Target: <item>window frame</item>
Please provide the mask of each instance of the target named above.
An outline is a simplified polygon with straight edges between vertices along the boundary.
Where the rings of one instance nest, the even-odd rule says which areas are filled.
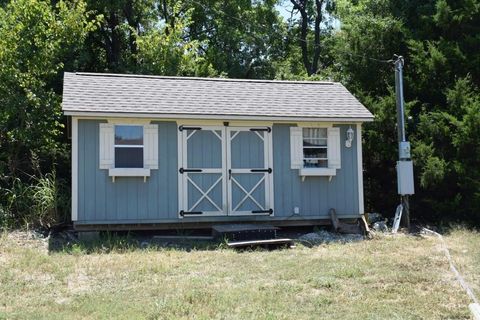
[[[321,170],[329,168],[328,149],[328,127],[312,126],[308,126],[306,127],[302,127],[302,168],[300,169],[307,170]],[[304,137],[304,133],[306,129],[325,129],[325,138],[309,137]],[[315,158],[309,158],[305,156],[305,149],[321,149],[325,150],[325,157]],[[313,146],[304,146],[304,139],[308,139],[312,140],[316,139],[321,140],[325,140],[325,146],[319,146],[321,145]],[[326,165],[317,167],[314,166],[310,167],[305,165],[305,161],[325,161]]]
[[[144,169],[145,167],[145,127],[143,124],[121,123],[117,123],[113,124],[114,139],[113,152],[113,169],[124,170],[133,170]],[[137,148],[142,149],[142,166],[140,167],[117,167],[116,164],[116,150],[117,146],[119,148]],[[116,128],[120,126],[141,127],[142,133],[142,144],[140,145],[121,145],[115,143],[115,138]]]

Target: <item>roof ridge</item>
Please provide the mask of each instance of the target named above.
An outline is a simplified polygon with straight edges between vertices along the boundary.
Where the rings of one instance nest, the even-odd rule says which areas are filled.
[[[187,80],[208,81],[231,82],[240,82],[263,83],[296,84],[303,84],[326,85],[332,85],[339,84],[338,82],[328,81],[315,81],[301,80],[297,81],[293,80],[279,80],[257,79],[247,79],[225,78],[218,78],[196,77],[169,76],[148,75],[134,74],[108,73],[79,72],[78,72],[74,72],[75,75],[84,76],[95,76],[108,77],[131,78],[171,79],[176,80]]]

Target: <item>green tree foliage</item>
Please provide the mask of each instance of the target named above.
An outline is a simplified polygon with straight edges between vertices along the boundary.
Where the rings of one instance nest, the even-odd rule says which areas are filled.
[[[283,57],[284,48],[284,38],[286,27],[275,8],[276,0],[253,1],[249,0],[228,1],[210,0],[196,0],[191,2],[193,10],[192,15],[192,23],[189,28],[189,37],[202,43],[201,50],[204,54],[205,59],[220,73],[233,78],[260,78],[271,79],[275,77],[274,63]]]
[[[52,88],[67,55],[74,50],[79,40],[83,38],[92,26],[85,18],[85,5],[69,5],[60,1],[54,8],[49,3],[25,0],[13,2],[0,11],[0,106],[0,143],[3,151],[0,155],[1,167],[7,167],[11,174],[16,175],[23,162],[28,162],[29,152],[42,154],[54,152],[57,147],[56,140],[61,130],[60,119],[61,115],[60,98]]]
[[[24,189],[20,185],[31,180],[32,174],[37,173],[43,165],[49,172],[63,147],[59,142],[62,129],[62,118],[60,105],[61,97],[58,90],[61,84],[60,72],[66,60],[73,55],[89,31],[94,29],[94,22],[87,19],[86,5],[82,3],[71,3],[59,2],[54,5],[46,2],[30,0],[20,0],[8,4],[0,10],[0,166],[0,207],[7,206],[14,209],[19,207],[8,203],[16,194],[9,194],[5,190]],[[38,166],[34,166],[33,162],[38,157],[44,161]]]
[[[342,82],[376,115],[375,121],[364,126],[364,159],[367,210],[392,214],[397,202],[395,164],[397,153],[393,64],[387,62],[395,53],[405,56],[405,93],[408,114],[407,131],[413,146],[417,193],[413,199],[414,217],[430,219],[459,219],[479,222],[480,202],[480,54],[480,2],[476,0],[354,0],[198,0],[182,1],[166,0],[72,1],[20,0],[0,2],[0,223],[33,220],[47,225],[64,215],[58,207],[67,207],[63,185],[69,180],[68,141],[60,106],[63,71],[119,72],[163,75],[216,76],[239,78],[313,80],[330,78]],[[292,10],[291,17],[282,17],[277,9],[288,4]]]
[[[157,28],[153,28],[136,36],[137,53],[135,56],[138,71],[144,74],[198,76],[208,77],[216,74],[215,70],[205,57],[202,56],[198,53],[202,44],[199,40],[186,40],[185,30],[191,23],[189,17],[192,10],[180,14],[174,13],[176,17],[175,21]]]
[[[370,58],[388,59],[395,53],[403,55],[406,59],[405,76],[405,91],[409,119],[407,131],[413,144],[417,193],[413,200],[414,216],[429,219],[469,220],[478,222],[478,198],[479,190],[478,161],[480,157],[478,136],[479,60],[478,49],[480,45],[480,3],[476,1],[431,0],[427,1],[362,0],[353,2],[345,1],[339,5],[339,15],[343,25],[337,36],[336,46],[341,58],[336,66],[337,76],[353,90],[376,115],[375,122],[366,126],[366,143],[365,154],[367,193],[371,210],[385,211],[395,200],[395,172],[391,170],[396,158],[395,148],[396,142],[392,126],[395,109],[392,88],[394,83],[393,72],[390,65]],[[386,151],[388,142],[394,146],[394,150]],[[384,123],[384,114],[390,114],[391,118]],[[391,102],[383,103],[389,96]]]

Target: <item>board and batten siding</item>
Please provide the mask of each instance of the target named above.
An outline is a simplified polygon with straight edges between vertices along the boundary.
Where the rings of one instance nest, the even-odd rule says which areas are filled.
[[[95,223],[121,223],[154,222],[160,219],[176,219],[178,215],[177,138],[177,128],[175,122],[151,122],[158,124],[159,132],[158,147],[159,169],[152,170],[145,183],[143,177],[118,177],[114,183],[108,175],[108,170],[99,169],[99,124],[107,121],[89,120],[78,120],[78,223],[84,222]]]
[[[276,215],[294,217],[294,207],[299,207],[299,215],[304,217],[321,216],[327,217],[329,208],[334,208],[339,216],[346,215],[354,215],[359,213],[358,183],[357,140],[353,139],[351,148],[346,148],[344,143],[349,125],[333,125],[340,128],[341,158],[341,168],[336,170],[336,175],[329,181],[329,177],[315,176],[307,176],[303,182],[296,169],[291,169],[290,162],[290,125],[275,124],[273,128],[273,138],[274,186]],[[352,129],[357,133],[356,126],[352,125]]]
[[[117,177],[114,183],[108,175],[108,170],[99,169],[99,124],[107,121],[78,119],[78,211],[76,224],[111,224],[179,222],[178,213],[178,131],[176,121],[151,121],[158,125],[158,169],[153,169],[145,183],[143,177]],[[335,208],[339,216],[352,217],[359,214],[359,193],[357,153],[358,141],[355,136],[351,148],[345,148],[344,142],[349,125],[339,125],[341,137],[341,169],[337,170],[336,175],[329,181],[328,177],[306,177],[303,182],[297,170],[290,167],[290,125],[282,124],[275,124],[272,131],[273,137],[273,154],[274,216],[252,216],[189,217],[183,219],[190,221],[246,221],[327,218],[329,208]],[[299,207],[299,215],[294,214],[294,207]],[[356,135],[358,134],[357,127],[352,125]]]

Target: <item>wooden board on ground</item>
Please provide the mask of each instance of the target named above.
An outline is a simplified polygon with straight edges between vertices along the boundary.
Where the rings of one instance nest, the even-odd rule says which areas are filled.
[[[278,228],[270,225],[244,224],[225,224],[221,225],[216,225],[212,226],[212,234],[213,238],[217,240],[226,239],[230,241],[239,241],[260,240],[275,239]]]
[[[254,247],[261,246],[289,246],[289,247],[293,245],[293,239],[283,238],[282,239],[278,239],[258,240],[243,241],[231,242],[226,243],[229,247],[236,248]]]
[[[337,216],[335,209],[331,208],[329,211],[329,213],[334,231],[339,233],[348,234],[364,234],[359,224],[358,220],[357,218],[356,224],[352,224],[341,222],[340,221]]]

